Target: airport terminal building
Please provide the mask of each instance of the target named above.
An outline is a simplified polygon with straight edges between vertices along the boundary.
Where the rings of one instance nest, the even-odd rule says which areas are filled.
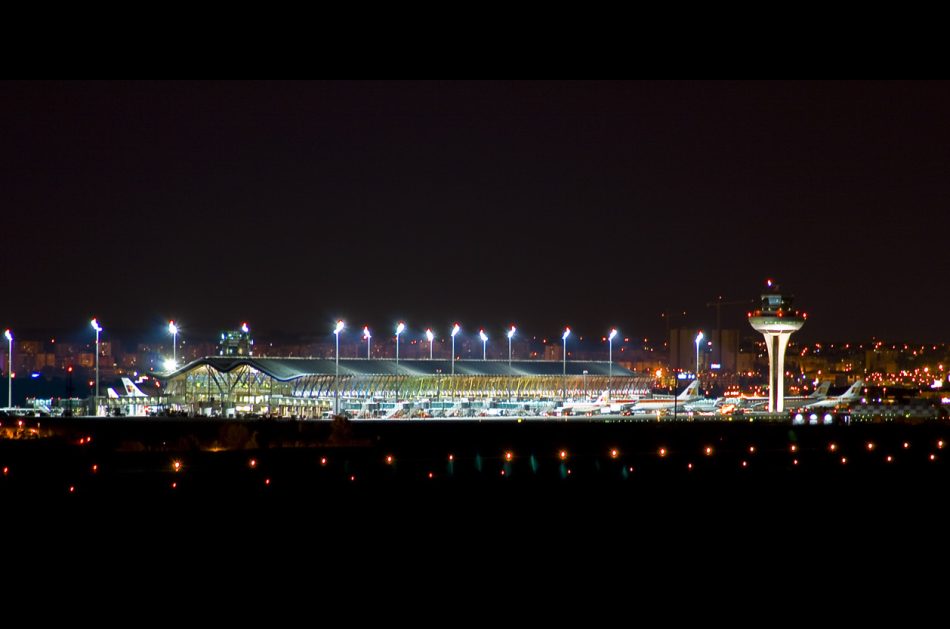
[[[213,356],[196,360],[165,376],[165,397],[168,408],[197,415],[226,416],[253,414],[293,418],[327,418],[336,408],[352,417],[448,417],[540,413],[554,408],[566,400],[595,399],[609,389],[612,398],[626,398],[649,393],[653,375],[636,373],[606,361],[567,361],[443,360],[340,359],[338,365],[334,359],[276,358],[241,356]]]

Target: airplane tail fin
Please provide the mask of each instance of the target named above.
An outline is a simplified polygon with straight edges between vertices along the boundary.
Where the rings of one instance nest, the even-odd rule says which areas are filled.
[[[107,395],[109,399],[118,399],[119,397],[115,390],[111,387],[107,387]]]
[[[121,378],[123,385],[125,389],[126,396],[131,397],[148,397],[128,378]]]
[[[699,379],[692,381],[682,393],[678,396],[677,400],[687,400],[691,398],[699,396]]]
[[[855,399],[861,396],[861,391],[865,384],[863,380],[859,379],[852,384],[849,388],[842,396],[842,398],[847,399]]]
[[[809,398],[820,399],[827,397],[831,385],[831,381],[821,381],[816,389],[813,393],[808,396]]]

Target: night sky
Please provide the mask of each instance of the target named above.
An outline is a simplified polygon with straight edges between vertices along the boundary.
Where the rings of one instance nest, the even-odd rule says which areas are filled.
[[[727,300],[755,298],[769,276],[794,295],[809,317],[799,340],[947,340],[947,211],[950,206],[950,83],[0,83],[0,200],[2,206],[0,327],[81,329],[94,314],[109,328],[147,331],[174,317],[194,332],[211,333],[249,320],[259,333],[328,334],[335,317],[380,329],[403,317],[414,330],[447,328],[451,321],[498,331],[514,320],[525,332],[552,336],[567,323],[583,334],[600,334],[613,324],[631,336],[663,333],[663,310],[687,311],[672,324],[709,327],[715,316],[703,304],[721,294]],[[723,309],[726,327],[746,326],[743,306]]]

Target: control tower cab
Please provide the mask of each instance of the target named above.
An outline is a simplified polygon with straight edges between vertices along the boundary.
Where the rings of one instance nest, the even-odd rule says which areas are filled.
[[[777,284],[768,279],[768,292],[761,294],[761,303],[759,309],[749,313],[748,318],[752,327],[764,336],[769,356],[769,404],[768,408],[770,412],[782,412],[784,408],[784,359],[789,337],[803,326],[807,315],[792,308],[793,296],[780,294]]]

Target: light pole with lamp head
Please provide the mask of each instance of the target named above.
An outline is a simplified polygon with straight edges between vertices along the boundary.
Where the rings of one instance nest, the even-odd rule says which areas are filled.
[[[512,339],[516,331],[516,327],[512,324],[506,335],[508,340],[508,361],[509,365],[508,388],[508,400],[511,401],[511,388],[512,366]]]
[[[367,359],[371,358],[370,348],[371,344],[371,334],[368,326],[364,326],[363,331],[363,337],[367,342]]]
[[[13,336],[10,329],[6,329],[4,333],[5,338],[8,340],[8,407],[13,408],[12,399],[12,354]]]
[[[345,325],[343,320],[338,320],[334,329],[336,353],[335,362],[335,376],[334,385],[335,383],[334,415],[339,415],[339,334],[344,329]]]
[[[430,352],[430,360],[434,359],[433,358],[433,344],[434,334],[431,329],[426,329],[425,334],[429,344]]]
[[[402,332],[404,332],[406,326],[405,326],[404,322],[399,322],[396,328],[395,334],[396,342],[396,363],[398,366],[399,358],[399,337]]]
[[[454,378],[455,348],[455,337],[460,331],[460,324],[455,323],[451,331],[451,344],[452,348],[451,361],[451,376],[450,381],[452,389],[452,412],[455,412],[454,406],[456,383]]]
[[[488,337],[482,328],[479,332],[479,336],[483,344],[483,361],[486,360],[487,352],[486,354],[487,348],[487,343]]]
[[[398,322],[395,333],[396,343],[396,358],[397,372],[395,376],[396,378],[396,389],[395,394],[396,398],[396,402],[398,405],[399,383],[398,364],[399,360],[399,337],[401,333],[405,330],[405,326],[404,322]]]
[[[177,368],[177,340],[178,328],[174,320],[169,321],[168,328],[169,333],[173,336],[173,351],[172,366]]]
[[[98,404],[99,390],[99,345],[100,333],[103,329],[95,317],[93,318],[90,323],[96,333],[95,371],[96,377],[94,402],[95,406],[95,415],[98,416],[99,410]]]
[[[704,337],[704,335],[701,330],[695,338],[696,350],[696,378],[698,381],[699,377],[700,366],[699,361],[699,346]]]
[[[242,322],[241,330],[246,337],[247,343],[247,349],[249,357],[253,352],[251,348],[252,342],[249,335],[249,327],[247,322]]]
[[[567,397],[567,392],[566,385],[567,387],[566,374],[566,358],[567,354],[566,349],[566,341],[571,332],[570,328],[566,327],[562,335],[563,349],[562,353],[563,365],[563,394],[564,402],[566,405]]]
[[[615,328],[610,330],[608,337],[608,377],[607,400],[609,401],[611,398],[612,365],[612,341],[618,333]]]
[[[451,367],[451,375],[454,376],[455,349],[455,336],[459,333],[460,329],[460,325],[457,323],[455,323],[451,331],[452,346]],[[453,392],[454,390],[454,382],[453,384]]]

